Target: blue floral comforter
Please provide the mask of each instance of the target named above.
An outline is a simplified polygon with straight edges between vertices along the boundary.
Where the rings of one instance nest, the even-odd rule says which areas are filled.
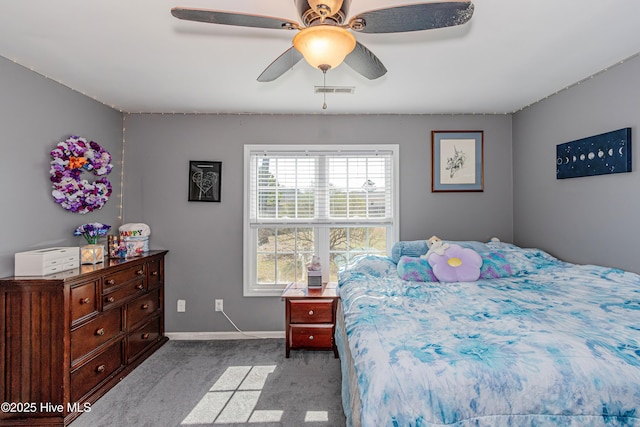
[[[354,361],[362,407],[361,424],[368,427],[397,426],[640,426],[640,276],[619,270],[587,265],[580,266],[562,262],[542,251],[495,243],[491,250],[500,252],[511,265],[511,277],[455,283],[401,281],[391,258],[363,256],[340,273],[339,289],[344,309],[344,319],[349,348]]]

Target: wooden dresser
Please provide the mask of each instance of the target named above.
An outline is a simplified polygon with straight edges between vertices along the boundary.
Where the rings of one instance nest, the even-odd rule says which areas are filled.
[[[337,359],[338,354],[334,339],[336,320],[336,311],[338,299],[336,283],[331,282],[322,286],[322,288],[308,288],[306,284],[292,283],[282,292],[282,298],[285,302],[285,308],[286,358],[289,358],[291,349],[323,350],[332,350]]]
[[[167,341],[164,335],[164,257],[167,251],[150,251],[147,255],[130,259],[105,259],[104,264],[84,265],[76,269],[39,277],[13,277],[0,279],[0,370],[3,376],[0,386],[0,401],[3,405],[0,415],[0,425],[57,426],[66,425],[85,411],[100,397]]]

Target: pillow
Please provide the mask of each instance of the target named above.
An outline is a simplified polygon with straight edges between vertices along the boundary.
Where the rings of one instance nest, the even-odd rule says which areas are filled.
[[[426,240],[416,240],[414,241],[402,241],[396,242],[392,248],[392,253],[391,258],[397,264],[402,256],[414,257],[418,257],[427,253],[428,249],[427,245]]]
[[[453,244],[463,247],[461,248],[466,248],[471,249],[480,254],[485,252],[489,252],[491,249],[489,245],[485,243],[478,241],[463,241],[443,240],[443,243]]]
[[[480,279],[492,279],[512,276],[512,268],[510,263],[506,259],[505,255],[502,253],[493,251],[491,252],[481,254],[482,260],[482,266],[480,272]]]
[[[392,260],[385,256],[373,255],[360,255],[355,257],[345,265],[339,269],[338,274],[340,284],[355,276],[360,276],[365,275],[379,278],[397,274],[396,271],[396,265]]]
[[[434,274],[440,282],[470,282],[478,280],[480,276],[480,271],[483,261],[480,255],[472,249],[463,247],[456,244],[450,244],[442,256],[435,253],[430,254],[427,262],[432,266]]]
[[[421,282],[437,282],[438,280],[433,272],[431,265],[425,259],[418,257],[402,256],[397,263],[398,276],[403,280]]]

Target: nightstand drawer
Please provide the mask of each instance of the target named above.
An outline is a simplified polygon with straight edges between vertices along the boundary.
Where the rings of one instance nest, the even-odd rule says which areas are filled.
[[[290,306],[290,323],[333,323],[333,299],[306,299],[304,300],[289,300]]]
[[[319,348],[332,349],[332,341],[333,325],[290,325],[291,343],[291,348]]]

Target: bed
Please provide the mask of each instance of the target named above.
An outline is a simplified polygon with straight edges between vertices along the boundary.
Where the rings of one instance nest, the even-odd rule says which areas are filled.
[[[343,380],[342,399],[348,426],[380,427],[385,426],[491,426],[640,426],[640,276],[616,269],[566,263],[541,250],[522,248],[502,242],[452,242],[477,252],[491,271],[474,282],[439,282],[406,273],[426,246],[407,251],[408,255],[394,249],[394,257],[360,256],[340,271],[338,288],[341,297],[335,339],[341,359]]]

